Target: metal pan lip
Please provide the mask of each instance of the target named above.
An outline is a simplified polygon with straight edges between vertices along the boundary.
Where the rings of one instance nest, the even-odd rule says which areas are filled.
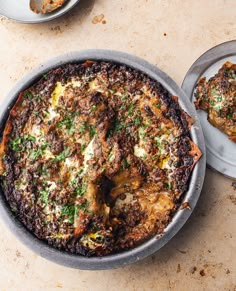
[[[124,64],[135,69],[143,72],[155,80],[161,83],[170,93],[179,97],[179,102],[181,107],[196,120],[191,129],[191,137],[201,150],[203,155],[193,170],[189,184],[189,188],[184,197],[183,202],[188,202],[191,208],[179,208],[168,225],[163,234],[152,238],[140,245],[127,251],[102,257],[91,257],[89,258],[72,254],[55,249],[37,238],[24,227],[15,217],[9,208],[5,199],[3,191],[0,188],[0,214],[3,220],[9,228],[16,236],[20,240],[33,251],[45,258],[54,262],[71,268],[91,270],[111,269],[121,267],[138,261],[156,252],[168,242],[183,226],[190,216],[198,201],[204,180],[206,165],[204,136],[195,109],[185,94],[172,79],[163,72],[153,65],[137,57],[125,53],[108,50],[99,50],[88,50],[76,52],[70,52],[58,57],[52,59],[33,70],[21,79],[8,94],[0,109],[0,134],[2,133],[9,111],[13,105],[19,93],[30,86],[49,70],[67,63],[79,63],[86,60],[109,61]]]
[[[36,24],[50,21],[55,19],[65,14],[71,10],[74,6],[80,2],[80,0],[69,0],[68,3],[67,3],[57,10],[56,10],[53,12],[47,14],[41,15],[33,13],[32,15],[36,14],[35,15],[35,18],[31,19],[29,19],[26,17],[14,17],[11,15],[6,11],[1,11],[1,7],[0,10],[0,15],[1,15],[9,19],[19,23],[28,24]]]
[[[186,94],[189,98],[192,103],[193,101],[193,95],[194,89],[198,80],[206,70],[212,66],[219,61],[222,60],[233,57],[236,57],[236,40],[232,40],[217,45],[211,48],[201,55],[192,65],[189,69],[184,78],[181,87]],[[232,165],[232,163],[227,163],[222,157],[218,158],[212,151],[212,149],[208,148],[206,140],[205,139],[206,145],[206,158],[207,166],[215,170],[219,173],[223,174],[226,178],[236,179],[236,165]],[[203,134],[204,132],[204,126],[203,128]]]

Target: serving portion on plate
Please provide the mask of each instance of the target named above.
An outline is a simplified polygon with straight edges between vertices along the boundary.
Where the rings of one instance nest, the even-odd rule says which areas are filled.
[[[83,52],[70,54],[57,58],[38,68],[20,81],[9,94],[7,101],[1,109],[1,125],[2,134],[0,152],[0,163],[1,179],[0,212],[6,222],[19,238],[35,251],[47,258],[68,266],[85,269],[101,269],[112,268],[134,262],[156,251],[169,241],[182,226],[190,215],[197,202],[204,178],[205,164],[204,143],[202,133],[195,112],[183,93],[173,81],[157,68],[135,57],[118,52],[98,50],[90,50]]]
[[[229,177],[236,178],[236,146],[235,142],[236,136],[236,95],[235,91],[236,85],[235,73],[236,55],[236,41],[230,41],[217,46],[204,53],[192,66],[186,75],[182,85],[182,88],[199,110],[197,110],[203,129],[205,138],[207,153],[207,162],[209,166]]]
[[[208,113],[208,119],[211,124],[223,132],[234,142],[236,142],[236,65],[229,62],[225,62],[219,70],[216,75],[211,78],[207,81],[205,77],[201,78],[198,82],[196,87],[195,96],[196,99],[195,104],[197,109],[202,109]]]

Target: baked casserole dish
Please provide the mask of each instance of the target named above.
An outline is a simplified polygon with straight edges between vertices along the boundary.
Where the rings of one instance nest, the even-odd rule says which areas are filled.
[[[190,174],[201,153],[189,136],[189,130],[192,124],[191,118],[179,107],[177,97],[170,95],[160,84],[141,73],[127,67],[109,62],[98,62],[88,61],[81,64],[69,64],[56,69],[43,76],[41,80],[20,94],[18,99],[11,112],[5,128],[0,151],[2,186],[12,210],[24,225],[37,236],[55,247],[84,255],[103,255],[129,248],[162,231],[166,227],[177,207],[182,194],[186,191]]]
[[[1,213],[19,237],[31,248],[47,258],[68,266],[90,269],[104,269],[118,266],[133,262],[152,253],[166,243],[186,221],[195,205],[201,190],[205,169],[204,143],[201,130],[194,109],[174,82],[156,68],[134,57],[120,53],[100,50],[66,55],[62,61],[57,59],[25,78],[12,93],[2,120],[2,137],[0,141],[0,167]]]

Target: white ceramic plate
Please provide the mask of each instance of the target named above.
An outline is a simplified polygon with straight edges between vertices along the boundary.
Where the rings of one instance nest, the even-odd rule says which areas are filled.
[[[80,0],[69,0],[60,8],[59,8],[53,12],[46,14],[43,15],[37,14],[31,11],[29,7],[29,0],[0,0],[0,15],[2,15],[10,19],[14,20],[18,22],[27,23],[36,23],[45,22],[56,18],[66,13],[67,12],[77,4]]]
[[[207,164],[211,167],[225,175],[232,178],[236,178],[236,143],[229,140],[227,136],[209,123],[207,119],[207,114],[201,110],[197,110],[198,114],[203,130],[205,139]],[[216,74],[222,65],[227,61],[234,63],[236,63],[236,41],[231,41],[219,45],[211,49],[205,53],[198,59],[195,62],[188,71],[182,84],[182,89],[185,91],[193,103],[194,100],[194,93],[196,84],[199,78],[204,76],[208,79]]]

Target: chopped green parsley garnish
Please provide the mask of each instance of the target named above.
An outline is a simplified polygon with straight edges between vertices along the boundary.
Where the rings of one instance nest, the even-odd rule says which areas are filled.
[[[134,108],[134,106],[132,103],[129,107],[128,111],[128,115],[131,116],[133,112]]]
[[[125,125],[121,124],[121,122],[117,121],[119,120],[116,120],[114,129],[115,133],[118,133],[122,128],[123,130],[124,126]]]
[[[17,152],[21,150],[21,146],[23,141],[23,139],[19,137],[18,138],[14,138],[16,139],[10,141],[10,146],[12,149],[13,150]]]
[[[91,108],[91,111],[96,111],[97,110],[97,106],[95,105],[94,104]]]
[[[18,137],[10,141],[10,146],[13,151],[18,152],[24,149],[24,144],[23,146],[24,142],[30,142],[28,141],[35,142],[36,140],[37,139],[33,136],[29,135],[25,135],[22,137]]]
[[[61,210],[61,214],[62,216],[66,216],[66,219],[68,219],[68,222],[72,224],[74,223],[74,220],[78,213],[78,209],[77,209],[76,205],[72,204],[73,205],[66,204],[62,206]]]
[[[122,168],[125,169],[130,166],[129,165],[129,164],[126,158],[123,158],[122,161]]]
[[[33,97],[32,93],[30,91],[26,91],[25,93],[24,91],[24,97],[29,99]]]
[[[86,144],[81,144],[80,148],[81,150],[82,153],[85,149],[86,147]]]
[[[82,184],[83,185],[79,185],[75,190],[75,191],[78,196],[82,196],[86,193],[87,187],[86,186]]]
[[[68,157],[71,155],[70,149],[66,148],[65,150],[58,155],[53,159],[53,162],[63,161]]]
[[[78,206],[79,209],[85,212],[86,211],[87,211],[89,206],[89,202],[87,201],[83,203],[82,203],[79,205]]]
[[[159,110],[161,108],[161,104],[159,103],[155,104],[155,105]]]
[[[34,160],[35,160],[40,156],[44,155],[46,148],[47,150],[48,144],[46,141],[44,144],[36,149],[35,149],[30,153],[29,157]]]
[[[121,100],[123,101],[127,99],[128,95],[129,94],[125,94],[121,96]]]
[[[36,137],[35,137],[31,135],[24,135],[23,139],[26,141],[30,141],[35,142],[36,141]]]
[[[84,134],[86,129],[86,125],[81,125],[79,128],[81,134]]]
[[[91,125],[88,126],[88,127],[91,138],[92,137],[96,134],[96,130],[95,126]]]
[[[135,119],[135,123],[136,125],[140,125],[141,123],[140,117],[136,117]]]
[[[48,198],[50,191],[49,189],[46,189],[39,191],[40,196],[40,200],[45,204],[47,205],[48,203]]]
[[[115,157],[113,153],[111,151],[108,157],[108,161],[110,161]]]

